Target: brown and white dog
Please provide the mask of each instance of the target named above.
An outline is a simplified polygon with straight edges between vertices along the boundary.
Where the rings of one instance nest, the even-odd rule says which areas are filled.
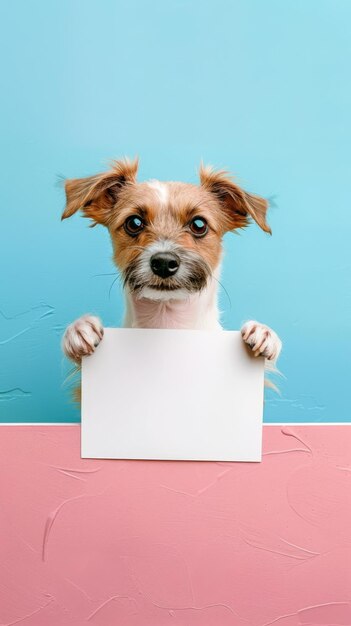
[[[177,182],[160,182],[156,180],[136,182],[138,162],[126,159],[114,162],[110,171],[86,178],[65,181],[67,202],[62,219],[68,218],[79,210],[93,221],[92,225],[101,224],[108,228],[113,246],[113,259],[123,278],[126,298],[125,328],[167,328],[221,330],[217,297],[222,251],[222,237],[228,231],[244,228],[253,220],[267,233],[272,233],[266,221],[267,201],[240,188],[226,172],[200,166],[200,185]],[[103,337],[103,326],[97,316],[85,315],[66,328],[62,343],[65,354],[78,365],[83,356],[92,354]],[[242,337],[255,356],[265,356],[268,369],[273,369],[281,349],[281,342],[276,333],[266,326],[255,321],[247,321],[241,329]]]

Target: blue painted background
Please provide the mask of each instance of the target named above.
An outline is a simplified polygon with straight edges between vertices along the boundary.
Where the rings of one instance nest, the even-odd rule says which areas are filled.
[[[66,325],[86,311],[101,315],[105,325],[119,325],[122,313],[122,298],[117,282],[109,295],[113,269],[108,235],[102,228],[90,229],[79,216],[60,223],[64,193],[55,185],[58,174],[73,177],[88,175],[104,169],[110,157],[141,155],[140,177],[196,181],[196,169],[201,159],[236,173],[247,189],[275,199],[270,215],[273,237],[266,236],[255,226],[238,236],[227,235],[223,282],[230,297],[222,296],[225,326],[236,329],[246,318],[256,318],[276,328],[285,343],[280,366],[286,378],[280,381],[281,399],[269,391],[265,411],[265,421],[346,421],[350,419],[349,380],[351,347],[350,232],[351,213],[349,185],[351,136],[350,37],[351,3],[347,0],[281,2],[277,0],[112,1],[63,0],[1,3],[2,89],[1,207],[0,408],[2,421],[77,421],[80,413],[69,403],[69,388],[61,385],[70,368],[60,354],[60,337]]]

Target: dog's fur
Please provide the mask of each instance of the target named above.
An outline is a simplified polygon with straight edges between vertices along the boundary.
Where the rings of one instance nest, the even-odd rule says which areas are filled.
[[[68,218],[79,210],[92,221],[92,225],[101,224],[108,228],[113,246],[113,259],[123,278],[126,297],[125,327],[144,328],[183,328],[217,330],[221,329],[217,299],[218,282],[222,255],[222,238],[225,232],[245,228],[253,219],[265,233],[272,233],[266,219],[268,204],[263,198],[246,192],[225,172],[200,165],[200,185],[177,182],[161,182],[154,180],[139,183],[136,179],[138,161],[126,159],[114,162],[110,171],[83,179],[67,180],[65,184],[67,203],[61,219]],[[82,356],[92,353],[103,337],[103,328],[99,318],[86,314],[67,328],[62,343],[65,354],[76,363],[80,363]],[[281,343],[276,333],[266,326],[255,321],[248,321],[241,330],[243,338],[256,356],[263,355],[274,367],[281,349]],[[155,254],[172,255],[180,265],[174,275],[162,277],[152,272],[151,261]],[[142,224],[141,232],[132,236],[126,227],[126,219],[136,215]],[[207,227],[207,233],[199,237],[192,231],[194,218],[201,218]]]

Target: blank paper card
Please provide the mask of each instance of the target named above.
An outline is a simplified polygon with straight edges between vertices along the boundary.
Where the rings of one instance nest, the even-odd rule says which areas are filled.
[[[83,458],[191,460],[231,461],[261,461],[264,367],[264,358],[254,358],[237,331],[165,330],[143,329],[118,329],[106,328],[103,339],[93,355],[82,358],[82,431],[81,450]]]

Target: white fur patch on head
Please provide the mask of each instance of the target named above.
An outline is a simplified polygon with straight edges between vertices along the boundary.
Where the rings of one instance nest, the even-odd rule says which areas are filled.
[[[169,197],[167,183],[163,183],[157,180],[152,180],[147,183],[147,185],[155,191],[159,200],[162,205],[166,205],[168,201]]]

